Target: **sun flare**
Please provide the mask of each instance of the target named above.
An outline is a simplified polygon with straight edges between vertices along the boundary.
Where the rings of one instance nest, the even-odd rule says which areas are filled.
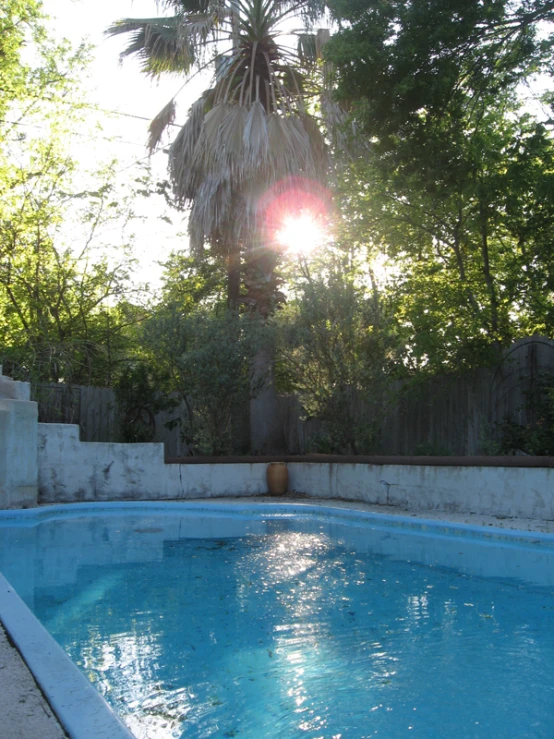
[[[278,243],[286,249],[289,253],[306,256],[310,254],[318,247],[324,243],[326,236],[321,226],[311,214],[306,213],[287,217],[283,221],[282,227],[277,231],[276,238]]]

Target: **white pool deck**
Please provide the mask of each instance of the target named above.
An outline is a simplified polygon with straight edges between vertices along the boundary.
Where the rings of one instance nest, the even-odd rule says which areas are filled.
[[[10,642],[0,623],[0,739],[65,739],[69,736],[78,736],[71,733],[67,734],[58,721],[54,712],[17,649]],[[337,500],[316,500],[312,498],[289,496],[281,498],[275,497],[261,496],[259,497],[215,499],[199,501],[205,503],[238,505],[246,503],[250,506],[258,504],[270,503],[306,504],[342,508],[394,515],[410,516],[415,518],[488,527],[554,534],[554,521],[510,518],[489,516],[487,517],[474,514],[450,514],[428,511],[417,513],[390,506],[378,506],[356,502]]]

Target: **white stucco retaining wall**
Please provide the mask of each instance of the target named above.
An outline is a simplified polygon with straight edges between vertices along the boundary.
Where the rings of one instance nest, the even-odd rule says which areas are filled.
[[[37,431],[38,409],[36,402],[30,401],[30,386],[26,383],[16,382],[2,375],[2,369],[0,365],[0,508],[25,508],[37,505]]]
[[[178,499],[246,495],[255,495],[266,491],[265,464],[207,465],[164,465],[164,448],[162,443],[128,444],[93,442],[79,442],[79,426],[63,424],[38,424],[39,493],[41,502],[74,502],[81,501]]]
[[[289,491],[319,499],[338,498],[376,504],[398,506],[410,511],[443,511],[547,520],[554,520],[554,469],[480,466],[380,465],[361,463],[289,462]],[[86,501],[183,499],[230,496],[248,496],[266,494],[266,463],[190,464],[164,464],[163,444],[126,444],[79,442],[77,426],[58,424],[39,424],[38,445],[40,501],[48,503]]]
[[[554,468],[468,466],[394,465],[376,465],[349,463],[310,463],[300,462],[290,465],[290,489],[307,493],[314,498],[339,498],[376,504],[398,506],[409,511],[437,511],[538,519],[543,520],[554,520]]]

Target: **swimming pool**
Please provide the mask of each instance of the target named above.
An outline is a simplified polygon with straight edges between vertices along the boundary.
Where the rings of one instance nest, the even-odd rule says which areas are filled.
[[[449,525],[314,505],[142,504],[66,506],[0,515],[0,568],[18,593],[138,737],[364,737],[551,737],[554,719],[554,536]]]

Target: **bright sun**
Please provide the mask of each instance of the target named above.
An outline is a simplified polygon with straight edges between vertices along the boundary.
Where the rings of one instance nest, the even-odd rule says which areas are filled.
[[[311,214],[304,213],[300,215],[287,217],[283,220],[283,224],[276,234],[276,239],[289,253],[306,256],[310,254],[325,241],[326,236],[321,226]]]

